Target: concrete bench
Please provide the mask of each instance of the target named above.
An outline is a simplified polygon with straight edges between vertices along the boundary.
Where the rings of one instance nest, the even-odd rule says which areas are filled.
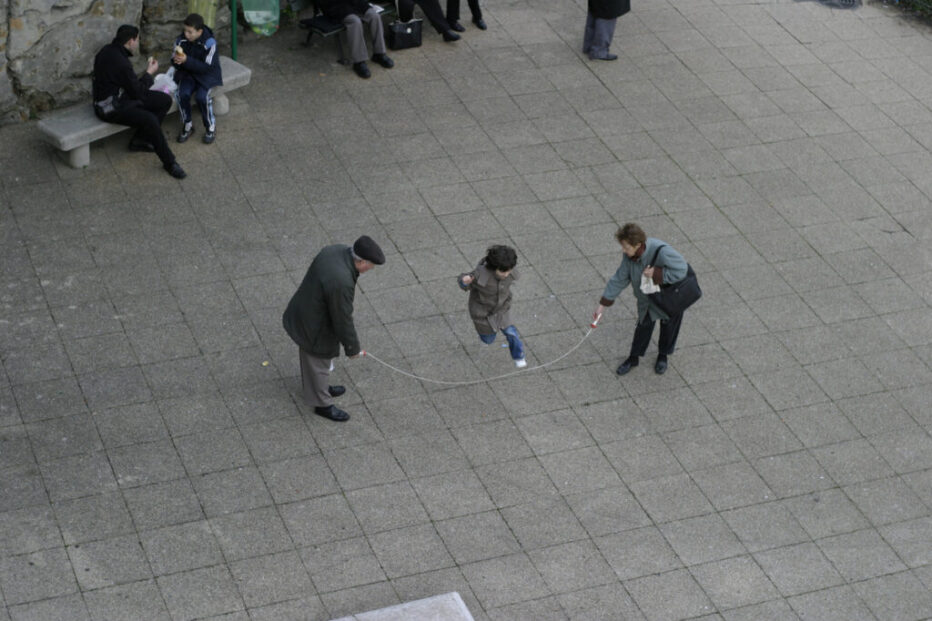
[[[379,609],[342,618],[332,621],[475,621],[457,591]]]
[[[46,117],[39,121],[38,126],[43,140],[61,151],[69,165],[74,168],[80,168],[88,166],[90,162],[90,143],[131,128],[126,126],[104,122],[96,117],[91,103],[87,102],[50,112]],[[220,61],[224,84],[212,90],[215,114],[223,115],[229,112],[229,104],[226,93],[249,84],[252,70],[226,56],[221,56]],[[175,111],[177,106],[174,100],[170,111]]]

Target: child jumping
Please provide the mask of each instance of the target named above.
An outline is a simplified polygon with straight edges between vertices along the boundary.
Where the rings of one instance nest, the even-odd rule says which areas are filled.
[[[193,94],[201,114],[206,131],[202,141],[207,144],[214,142],[216,134],[216,123],[213,107],[213,99],[210,92],[212,88],[223,84],[219,55],[217,51],[217,43],[210,28],[206,26],[201,15],[194,13],[187,16],[183,23],[183,32],[176,40],[172,58],[175,68],[174,77],[178,85],[176,96],[183,126],[177,138],[178,143],[186,142],[194,132],[192,110],[190,99]]]
[[[512,283],[518,279],[518,273],[514,270],[517,260],[516,252],[513,248],[502,245],[492,245],[487,251],[486,255],[472,272],[461,274],[458,278],[459,287],[469,292],[468,311],[481,341],[487,345],[494,342],[498,331],[502,332],[506,337],[512,358],[516,367],[523,368],[527,366],[523,344],[516,328],[511,322],[509,313],[512,299],[510,288]]]

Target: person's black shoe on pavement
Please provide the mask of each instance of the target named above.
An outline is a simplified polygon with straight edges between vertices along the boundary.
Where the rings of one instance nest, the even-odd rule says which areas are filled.
[[[350,415],[346,412],[337,408],[334,404],[326,407],[315,407],[314,410],[315,414],[337,422],[343,422],[349,419]]]

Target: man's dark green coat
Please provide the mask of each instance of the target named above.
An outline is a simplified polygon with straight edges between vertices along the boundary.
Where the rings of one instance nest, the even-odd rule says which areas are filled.
[[[323,248],[313,260],[301,284],[290,301],[283,315],[283,328],[300,348],[313,356],[323,358],[334,358],[339,356],[339,347],[342,343],[346,356],[352,356],[361,352],[353,320],[353,307],[356,284],[359,274],[355,267],[351,249],[345,245],[332,245]]]

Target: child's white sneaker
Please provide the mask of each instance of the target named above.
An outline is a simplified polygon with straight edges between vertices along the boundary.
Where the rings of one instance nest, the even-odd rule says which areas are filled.
[[[521,358],[514,361],[515,366],[518,368],[523,368],[527,367],[527,362],[525,358]]]

